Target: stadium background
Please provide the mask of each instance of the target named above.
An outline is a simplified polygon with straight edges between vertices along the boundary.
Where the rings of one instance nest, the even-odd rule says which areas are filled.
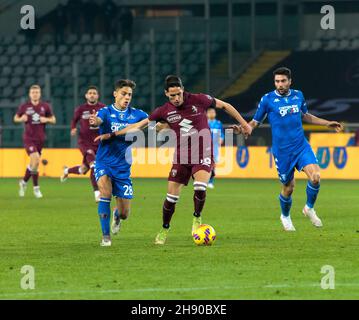
[[[81,162],[81,154],[76,148],[76,138],[70,138],[70,122],[75,107],[83,102],[84,89],[90,84],[99,86],[104,104],[112,103],[113,81],[124,77],[133,79],[138,84],[132,105],[149,112],[165,101],[162,82],[166,74],[175,73],[181,76],[187,89],[194,92],[205,92],[230,102],[250,121],[260,97],[272,89],[272,70],[280,65],[290,66],[294,74],[294,87],[304,91],[311,113],[322,117],[345,122],[347,131],[341,135],[333,135],[321,127],[305,126],[306,134],[316,150],[324,178],[347,179],[359,179],[359,152],[356,146],[355,133],[359,127],[359,58],[359,3],[355,1],[305,1],[265,0],[155,1],[112,1],[113,10],[104,10],[110,1],[31,1],[36,11],[36,30],[20,30],[20,7],[26,5],[25,1],[0,1],[0,177],[17,177],[22,175],[27,159],[22,147],[22,126],[13,125],[12,119],[18,105],[26,99],[28,88],[32,83],[39,83],[43,88],[44,100],[51,102],[57,119],[57,125],[47,127],[47,140],[44,157],[49,164],[40,166],[41,176],[59,177],[63,164],[72,165]],[[264,178],[277,178],[270,151],[271,137],[268,125],[264,125],[246,141],[237,136],[226,160],[234,162],[233,170],[219,175],[225,177]],[[166,177],[169,166],[147,166],[142,164],[133,166],[134,177]],[[321,6],[332,3],[336,11],[336,30],[320,29]],[[217,116],[228,126],[232,122],[222,112]]]

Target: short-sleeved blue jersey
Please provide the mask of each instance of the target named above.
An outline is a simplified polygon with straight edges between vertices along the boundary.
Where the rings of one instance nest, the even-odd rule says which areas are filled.
[[[307,106],[302,91],[291,89],[286,96],[282,96],[276,91],[269,92],[261,98],[258,108],[253,120],[261,124],[267,116],[272,132],[272,149],[274,154],[289,154],[301,152],[309,143],[305,137],[302,125],[302,116],[308,112]]]
[[[132,163],[131,151],[129,147],[132,143],[132,141],[126,141],[124,136],[119,136],[107,140],[101,141],[96,156],[96,166],[104,166],[115,167],[121,171],[129,171]],[[140,121],[144,119],[148,118],[148,114],[145,112],[136,108],[128,107],[124,110],[119,110],[114,105],[110,105],[98,110],[97,116],[103,121],[99,128],[100,128],[100,134],[111,133],[123,129],[129,125]]]
[[[208,124],[211,132],[211,135],[213,143],[213,150],[216,161],[218,161],[219,153],[219,149],[221,145],[220,142],[221,139],[224,140],[224,132],[222,122],[216,119],[212,120],[208,120]]]

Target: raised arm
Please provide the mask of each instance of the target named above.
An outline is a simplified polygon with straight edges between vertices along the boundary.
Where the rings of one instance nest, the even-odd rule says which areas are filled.
[[[93,110],[92,113],[89,118],[89,122],[90,126],[95,127],[96,127],[100,126],[103,122],[101,118],[97,117],[96,112],[96,110]]]
[[[326,127],[334,129],[337,133],[343,131],[344,128],[342,124],[338,122],[334,121],[329,121],[315,116],[309,113],[305,113],[302,118],[304,122],[311,124],[318,125],[326,126]]]
[[[234,107],[230,104],[223,101],[219,99],[215,98],[216,106],[216,108],[221,109],[222,109],[239,123],[241,127],[241,133],[243,133],[247,138],[252,132],[252,128],[247,122]]]

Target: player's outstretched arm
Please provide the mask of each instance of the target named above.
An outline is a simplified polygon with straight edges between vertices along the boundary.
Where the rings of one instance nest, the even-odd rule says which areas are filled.
[[[234,107],[230,104],[216,98],[215,100],[216,102],[216,108],[221,109],[222,109],[238,122],[241,126],[241,133],[243,133],[247,138],[252,132],[252,128],[247,122]]]
[[[233,129],[235,134],[240,134],[244,133],[242,131],[242,127],[239,125],[234,125],[229,128]],[[252,128],[252,133],[253,131],[253,130],[259,126],[259,123],[253,120],[249,122],[249,124]]]
[[[338,122],[334,121],[330,121],[320,118],[317,117],[309,113],[307,113],[303,115],[303,121],[310,124],[326,126],[326,127],[334,129],[337,133],[342,132],[344,128],[342,124]]]
[[[132,124],[121,130],[106,134],[103,134],[96,137],[94,141],[96,142],[100,140],[102,140],[101,141],[110,139],[110,138],[122,135],[142,129],[146,128],[147,127],[149,123],[149,119],[147,118],[136,123]]]

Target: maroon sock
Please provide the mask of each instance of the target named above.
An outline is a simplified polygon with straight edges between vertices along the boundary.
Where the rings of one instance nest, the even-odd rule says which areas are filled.
[[[28,181],[31,177],[31,170],[30,172],[29,168],[27,168],[23,179],[24,182],[28,182]]]
[[[80,166],[74,166],[76,167],[69,168],[68,171],[69,174],[75,174],[79,175],[81,173],[79,172]]]
[[[99,190],[95,176],[94,172],[94,168],[91,168],[90,178],[92,186],[94,191],[98,191]]]
[[[163,207],[163,227],[168,229],[170,225],[170,222],[175,210],[176,203],[171,202],[166,199],[164,202]]]
[[[39,173],[37,172],[33,172],[32,174],[33,186],[36,187],[40,184],[38,184],[39,177]]]
[[[194,213],[196,217],[198,217],[200,216],[204,206],[206,197],[206,191],[196,190],[195,189],[193,198],[194,202]]]

